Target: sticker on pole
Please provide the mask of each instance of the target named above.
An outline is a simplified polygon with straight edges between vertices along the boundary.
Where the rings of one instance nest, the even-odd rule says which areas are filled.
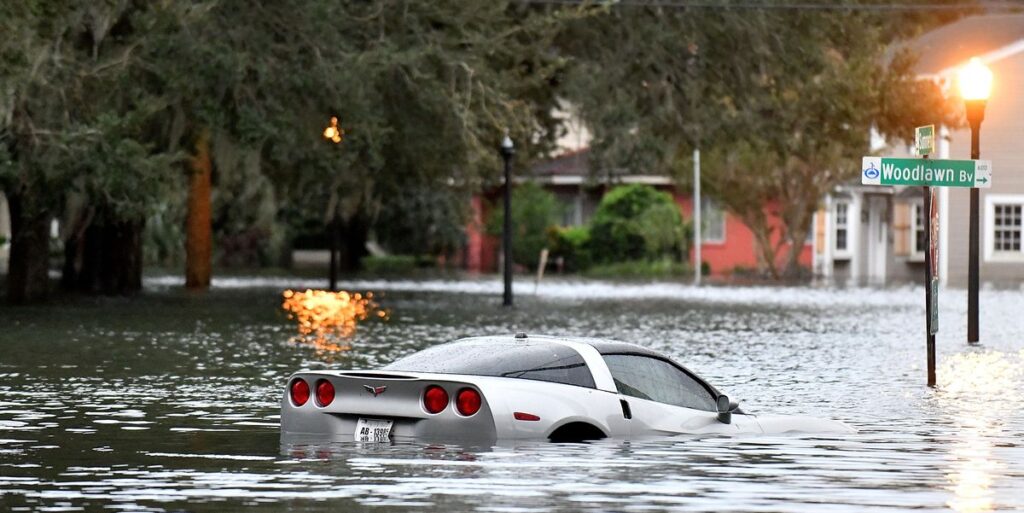
[[[878,157],[863,157],[861,183],[865,185],[904,186],[916,186],[982,188],[991,188],[992,172],[991,160],[932,160]]]

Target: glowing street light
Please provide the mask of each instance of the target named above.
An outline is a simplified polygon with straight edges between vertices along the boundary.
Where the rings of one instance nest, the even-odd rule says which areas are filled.
[[[975,56],[959,71],[959,84],[962,96],[965,102],[966,117],[971,129],[971,159],[976,160],[980,159],[980,127],[983,120],[987,101],[990,95],[993,81],[993,72]],[[979,339],[979,302],[979,189],[970,188],[969,221],[969,256],[968,279],[968,343],[977,343]]]
[[[958,76],[961,95],[965,101],[980,100],[987,100],[990,96],[993,79],[993,74],[991,70],[976,57],[969,60],[967,65],[961,69]]]
[[[338,121],[337,117],[331,117],[330,125],[324,129],[323,134],[324,138],[337,144],[343,140],[344,130],[338,126]]]

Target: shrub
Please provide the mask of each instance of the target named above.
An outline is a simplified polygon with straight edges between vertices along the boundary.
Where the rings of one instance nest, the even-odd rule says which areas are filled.
[[[565,270],[571,272],[587,269],[592,264],[592,258],[589,250],[590,230],[587,226],[565,227],[556,227],[549,228],[549,239],[551,256],[555,258],[561,257],[564,261]]]
[[[637,184],[617,187],[605,195],[598,207],[591,224],[590,236],[590,250],[595,262],[605,263],[649,259],[680,255],[684,246],[685,230],[679,210],[669,193],[659,191],[648,185]]]
[[[514,261],[532,268],[536,267],[541,250],[548,245],[548,228],[556,224],[561,216],[562,208],[554,194],[533,183],[527,182],[516,187],[512,192],[512,223],[513,241],[512,248]],[[504,218],[504,210],[499,200],[488,223],[487,230],[489,234],[500,237],[502,233]]]
[[[585,276],[599,278],[653,279],[658,278],[681,277],[689,277],[693,275],[693,269],[687,264],[681,263],[671,258],[664,258],[656,260],[635,260],[604,264],[594,266],[584,272]]]
[[[367,256],[362,259],[362,264],[365,271],[372,274],[399,274],[408,273],[416,269],[418,262],[417,257],[410,255],[388,255],[384,256]]]

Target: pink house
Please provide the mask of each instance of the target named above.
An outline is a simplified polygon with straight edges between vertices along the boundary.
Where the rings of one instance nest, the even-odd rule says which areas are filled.
[[[567,153],[534,166],[528,179],[540,184],[553,193],[567,207],[560,223],[564,226],[582,225],[592,217],[603,195],[614,186],[624,184],[646,184],[672,194],[684,218],[692,218],[693,198],[690,191],[680,189],[665,175],[619,173],[603,175],[592,175],[589,168],[588,149],[579,151]],[[727,276],[738,270],[757,268],[757,253],[753,234],[737,217],[725,211],[712,199],[705,196],[702,200],[702,259],[710,268],[712,276]],[[497,272],[500,242],[482,231],[489,213],[487,204],[495,204],[501,189],[472,198],[473,217],[467,228],[467,243],[464,266],[468,270],[476,272]],[[811,248],[809,244],[803,248],[800,258],[801,265],[811,267]],[[772,204],[765,206],[771,220],[779,222]],[[784,258],[784,252],[780,252],[779,258]]]

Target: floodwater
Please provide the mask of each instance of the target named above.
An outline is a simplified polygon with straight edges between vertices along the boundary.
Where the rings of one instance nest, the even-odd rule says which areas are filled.
[[[915,289],[701,288],[673,285],[546,282],[535,296],[532,282],[519,287],[515,310],[501,309],[498,281],[348,282],[349,291],[371,291],[390,317],[360,323],[346,353],[289,343],[296,328],[280,309],[282,290],[312,285],[282,278],[218,280],[208,295],[188,295],[173,278],[155,278],[140,298],[66,300],[47,307],[0,308],[0,511],[230,511],[246,507],[259,511],[652,511],[1023,511],[1024,503],[1024,291],[982,291],[982,346],[965,345],[965,294],[959,290],[941,292],[938,389],[925,388],[923,291]],[[857,434],[825,436],[676,437],[638,441],[609,440],[587,444],[509,443],[483,448],[420,444],[364,445],[348,442],[281,445],[278,403],[288,374],[301,367],[371,368],[418,349],[459,337],[515,331],[608,337],[639,343],[674,355],[754,413],[797,413],[839,419],[859,429]]]

